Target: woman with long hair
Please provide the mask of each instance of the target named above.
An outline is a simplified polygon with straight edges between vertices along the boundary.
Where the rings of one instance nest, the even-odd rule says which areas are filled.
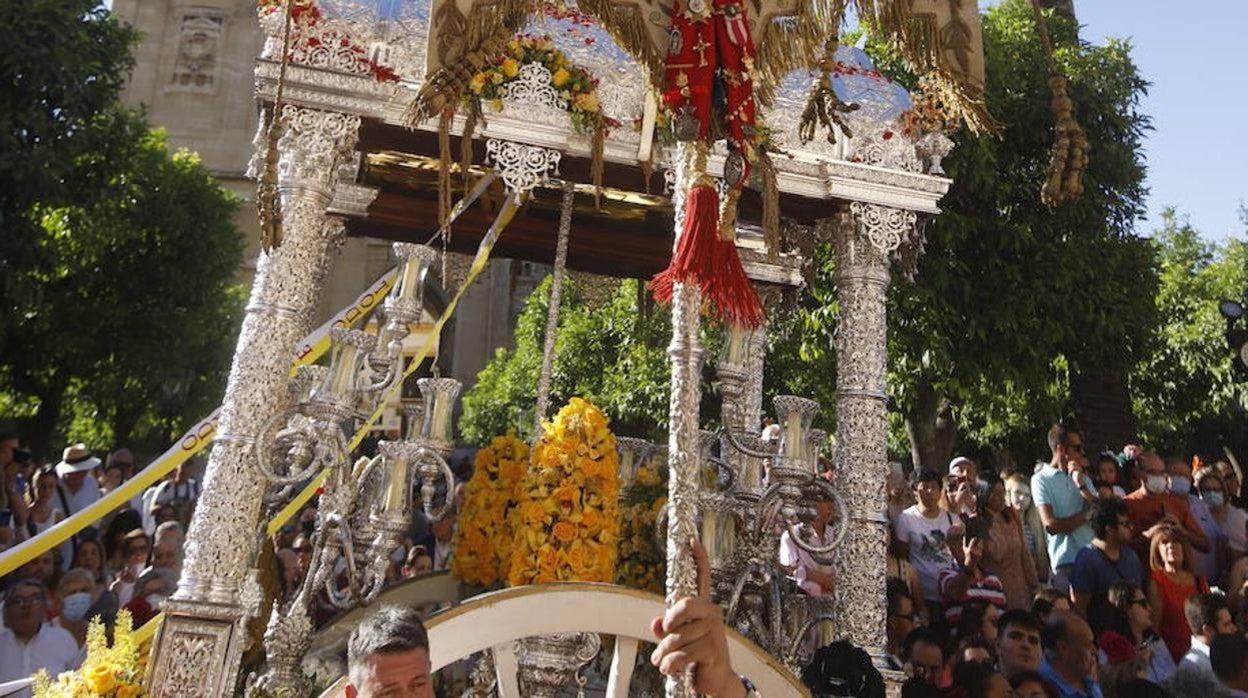
[[[1145,677],[1154,683],[1161,684],[1167,681],[1177,668],[1165,643],[1153,628],[1151,607],[1145,592],[1131,582],[1119,581],[1110,585],[1107,591],[1108,602],[1106,631],[1113,631],[1127,638],[1136,649],[1147,670]]]
[[[85,569],[92,574],[95,584],[105,588],[112,582],[112,576],[105,567],[105,554],[103,545],[98,538],[88,537],[79,541],[75,549],[71,569]]]
[[[1150,543],[1149,561],[1151,570],[1147,585],[1147,594],[1150,606],[1152,624],[1165,642],[1173,659],[1178,662],[1190,647],[1191,633],[1184,611],[1185,600],[1194,593],[1209,591],[1208,583],[1194,572],[1192,551],[1182,532],[1173,526],[1163,526],[1154,534]]]
[[[1046,541],[1046,535],[1039,511],[1033,502],[1029,479],[1021,473],[1015,473],[1008,476],[1005,482],[1007,500],[1020,522],[1028,555],[1032,560],[1039,582],[1045,582],[1048,578],[1050,564]]]
[[[28,515],[27,522],[27,536],[32,538],[51,528],[66,517],[58,494],[59,480],[53,468],[47,467],[36,472],[33,478],[33,487],[28,488],[26,495]],[[73,552],[72,543],[68,541],[57,547],[58,561],[61,570],[68,569],[68,564]]]
[[[985,538],[984,567],[1000,579],[1006,596],[1008,609],[1026,609],[1040,585],[1034,561],[1027,545],[1020,517],[1007,503],[1005,484],[993,474],[981,481],[978,499],[977,517],[982,521],[980,530]]]

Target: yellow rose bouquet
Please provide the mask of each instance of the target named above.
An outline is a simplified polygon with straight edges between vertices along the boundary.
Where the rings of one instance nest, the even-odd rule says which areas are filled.
[[[624,586],[660,594],[664,594],[666,556],[656,537],[655,526],[659,513],[667,501],[667,465],[656,458],[638,469],[633,484],[622,494],[620,508],[620,534],[617,582]]]
[[[128,611],[122,609],[118,614],[114,632],[115,643],[109,646],[104,625],[98,617],[89,624],[86,638],[87,654],[81,666],[76,670],[62,673],[54,679],[44,671],[38,672],[33,689],[34,698],[135,698],[146,695],[142,682],[145,661],[132,639],[133,627],[132,619]]]
[[[512,586],[559,581],[611,582],[615,580],[618,545],[618,457],[615,437],[608,427],[608,419],[603,412],[584,399],[574,397],[551,422],[543,422],[541,439],[534,449],[531,466],[520,485],[518,503],[513,511],[515,535],[508,581]]]
[[[596,134],[605,128],[619,126],[617,122],[604,115],[597,93],[598,80],[585,69],[569,63],[564,53],[555,46],[549,36],[524,34],[511,39],[503,52],[470,79],[465,100],[487,104],[496,111],[501,111],[505,86],[518,78],[521,68],[525,65],[535,63],[543,65],[551,74],[551,85],[566,104],[574,127],[581,133]]]
[[[453,544],[455,553],[451,560],[451,570],[463,583],[490,587],[507,578],[507,569],[510,563],[513,536],[508,515],[516,501],[518,487],[528,467],[530,446],[511,432],[504,436],[494,437],[488,446],[479,450],[476,455],[474,472],[465,489],[463,503]]]

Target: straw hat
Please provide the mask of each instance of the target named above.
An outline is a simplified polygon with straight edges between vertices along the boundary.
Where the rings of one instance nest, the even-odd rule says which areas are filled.
[[[64,449],[62,461],[57,464],[55,468],[57,475],[63,477],[70,474],[89,471],[99,466],[101,462],[99,458],[93,456],[88,448],[82,443],[78,443]]]

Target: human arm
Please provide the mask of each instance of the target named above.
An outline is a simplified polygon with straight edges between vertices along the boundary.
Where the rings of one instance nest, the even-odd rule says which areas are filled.
[[[915,613],[929,623],[931,618],[928,618],[928,611],[922,590],[921,583],[917,573],[913,566],[908,566],[908,586],[911,591],[911,597]]]
[[[1193,548],[1202,553],[1210,553],[1213,549],[1212,543],[1206,535],[1203,529],[1192,513],[1189,507],[1184,518],[1184,529],[1189,541]]]
[[[1150,577],[1146,584],[1146,591],[1150,606],[1151,626],[1155,629],[1160,627],[1163,609],[1162,604],[1162,600],[1159,588],[1155,580]]]
[[[893,524],[893,531],[891,551],[894,556],[900,559],[910,561],[910,556],[909,551],[908,528],[906,524],[907,519],[904,511]]]
[[[691,540],[690,546],[697,565],[698,594],[681,600],[669,607],[664,616],[653,618],[651,628],[658,644],[651,655],[651,661],[665,676],[673,676],[692,669],[694,690],[712,698],[745,698],[746,690],[741,678],[732,668],[728,652],[726,632],[721,609],[710,598],[710,564],[708,555],[700,543]]]
[[[1046,533],[1050,535],[1069,533],[1077,529],[1086,522],[1086,508],[1073,515],[1065,517],[1058,517],[1054,514],[1052,506],[1046,503],[1042,504],[1036,503]]]

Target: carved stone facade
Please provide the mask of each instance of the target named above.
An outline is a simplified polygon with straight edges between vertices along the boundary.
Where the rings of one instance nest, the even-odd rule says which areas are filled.
[[[208,10],[192,10],[183,15],[180,20],[178,45],[174,69],[169,81],[168,89],[197,91],[211,93],[215,91],[218,56],[221,49],[224,18],[220,12]]]
[[[153,695],[188,696],[226,695],[234,691],[233,676],[247,636],[240,630],[247,611],[243,592],[252,561],[266,482],[254,463],[253,440],[267,420],[287,406],[290,362],[298,341],[309,331],[333,252],[342,240],[342,220],[324,213],[332,198],[339,165],[354,150],[360,118],[287,106],[284,110],[279,167],[284,229],[283,245],[261,256],[233,362],[220,417],[219,430],[205,474],[203,492],[190,527],[183,573],[176,593],[166,610],[167,619],[159,638],[151,684]]]

